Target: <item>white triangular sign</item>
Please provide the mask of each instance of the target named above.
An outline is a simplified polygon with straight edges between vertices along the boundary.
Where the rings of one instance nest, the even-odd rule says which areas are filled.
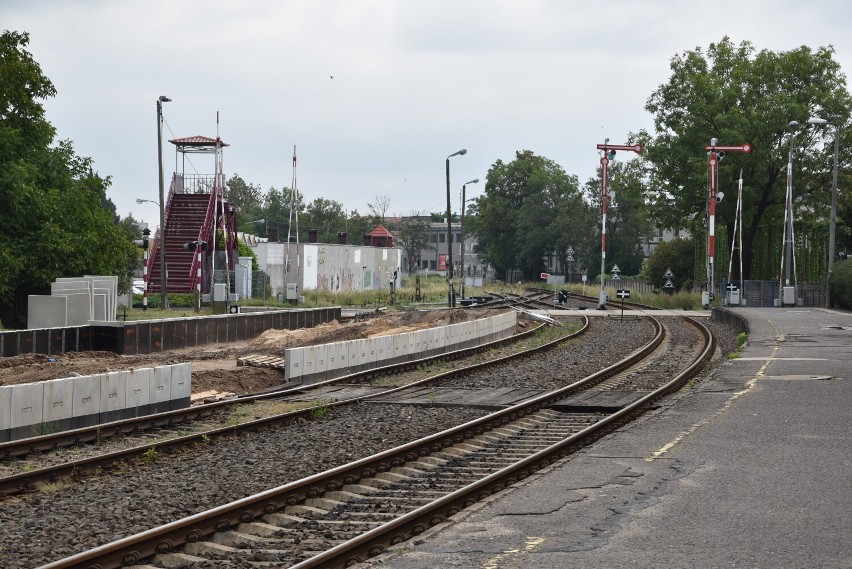
[[[614,265],[611,271],[611,272],[616,273],[620,272],[620,270],[618,266],[617,267],[617,263],[616,265]]]
[[[664,288],[674,288],[674,286],[671,280],[667,280],[664,285]]]
[[[666,273],[665,271],[664,278],[670,279],[668,278],[674,278],[674,275],[670,268],[667,268]]]

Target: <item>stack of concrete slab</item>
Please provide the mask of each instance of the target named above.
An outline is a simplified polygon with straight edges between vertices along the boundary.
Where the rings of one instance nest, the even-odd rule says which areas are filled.
[[[118,281],[117,276],[97,276],[87,275],[79,278],[59,278],[51,284],[51,295],[30,295],[28,299],[28,329],[35,329],[85,325],[91,322],[110,322],[116,320],[118,297],[117,293]]]
[[[65,378],[34,383],[0,386],[0,442],[15,440],[100,424],[132,417],[157,413],[188,407],[191,402],[191,363],[178,364]]]
[[[482,319],[410,332],[349,341],[285,349],[285,377],[287,381],[308,384],[344,376],[366,370],[419,359],[477,346],[513,335],[517,324],[517,313],[513,311]]]

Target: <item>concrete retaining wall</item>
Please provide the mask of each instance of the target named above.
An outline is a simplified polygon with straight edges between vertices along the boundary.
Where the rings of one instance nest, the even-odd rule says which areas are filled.
[[[286,310],[185,318],[123,322],[101,322],[83,326],[75,326],[7,331],[0,332],[0,356],[7,357],[30,353],[51,354],[95,350],[100,350],[132,355],[153,353],[172,349],[251,339],[270,329],[294,329],[314,326],[339,319],[341,314],[340,307]]]
[[[15,440],[99,424],[122,419],[189,407],[191,395],[191,363],[178,364],[59,379],[0,387],[0,442]]]
[[[319,345],[285,349],[285,380],[303,384],[314,383],[366,370],[437,355],[476,346],[508,337],[514,333],[517,323],[517,314],[515,311],[477,320],[405,333]]]

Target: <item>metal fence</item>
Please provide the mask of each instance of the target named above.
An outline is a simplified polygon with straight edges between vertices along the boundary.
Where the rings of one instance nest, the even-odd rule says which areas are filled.
[[[781,288],[778,281],[770,280],[744,280],[741,294],[742,306],[755,307],[769,307],[780,306],[781,296]],[[796,288],[797,296],[797,306],[810,307],[824,307],[826,303],[826,285],[821,283],[798,283]],[[721,299],[724,290],[726,298],[727,292],[723,283],[717,291],[717,297]],[[734,283],[737,287],[740,283]]]
[[[240,300],[249,298],[254,299],[259,299],[265,302],[272,299],[273,291],[271,290],[270,277],[265,271],[246,271],[244,275],[242,271],[233,271],[215,270],[213,276],[213,280],[214,284],[230,284],[230,293],[239,295]],[[245,277],[250,274],[250,278]]]

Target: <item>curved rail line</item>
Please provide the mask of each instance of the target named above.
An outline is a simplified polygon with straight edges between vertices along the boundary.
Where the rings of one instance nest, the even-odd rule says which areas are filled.
[[[362,381],[369,378],[415,369],[420,365],[441,361],[456,360],[528,338],[541,327],[535,328],[502,340],[433,357],[390,365],[306,386],[296,386],[268,393],[232,400],[224,401],[82,429],[0,444],[0,452],[9,457],[13,450],[17,455],[75,445],[121,434],[136,433],[152,427],[174,427],[183,421],[204,419],[231,405],[295,395],[337,383]],[[39,483],[56,481],[65,476],[81,477],[98,468],[140,456],[154,446],[159,451],[170,452],[212,439],[289,424],[311,414],[313,408],[304,409],[186,435],[166,440],[116,451],[101,455],[28,471],[0,478],[0,495],[10,495],[30,491]],[[588,330],[589,324],[587,317],[581,329],[574,333],[534,348],[492,360],[455,369],[408,385],[422,385],[442,380],[457,374],[469,373],[472,368],[485,368],[512,359],[521,358],[554,347],[560,343],[581,336]],[[365,396],[327,404],[326,407],[352,403],[369,397]],[[371,396],[375,397],[397,391],[402,388],[396,387]]]
[[[281,512],[287,508],[358,483],[362,479],[389,472],[410,462],[487,433],[536,412],[570,395],[606,379],[631,367],[651,353],[662,343],[665,332],[658,320],[651,318],[657,331],[653,340],[624,360],[571,385],[539,396],[521,404],[387,451],[261,493],[46,565],[43,569],[66,569],[72,567],[96,567],[103,569],[139,563],[155,555],[172,552],[184,544],[199,542],[208,535],[229,530],[241,523],[255,522],[265,515]],[[714,339],[705,326],[691,319],[687,319],[702,335],[705,343],[701,353],[686,369],[664,385],[617,412],[563,440],[494,473],[299,564],[293,567],[344,567],[382,553],[388,547],[411,538],[460,511],[553,463],[625,424],[645,411],[656,400],[679,388],[708,362],[715,348]]]

